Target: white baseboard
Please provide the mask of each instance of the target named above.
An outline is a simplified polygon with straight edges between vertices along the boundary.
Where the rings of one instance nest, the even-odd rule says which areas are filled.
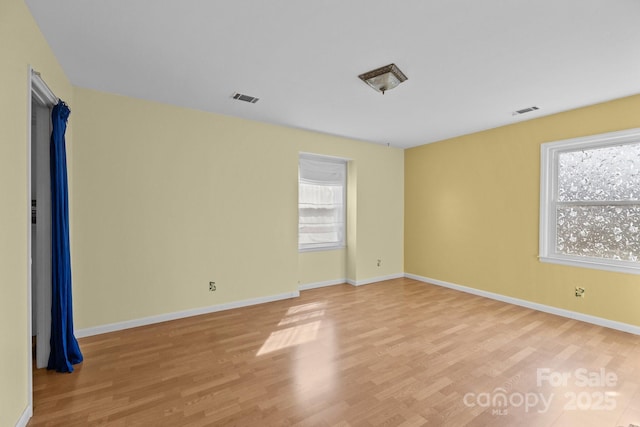
[[[309,283],[301,285],[299,285],[299,291],[301,291],[313,289],[330,286],[338,285],[347,283],[347,279],[345,277],[340,279],[330,280],[318,282]]]
[[[254,305],[286,299],[299,297],[300,291],[322,287],[348,283],[354,286],[359,286],[381,281],[405,277],[403,273],[376,277],[359,281],[343,279],[338,279],[301,285],[298,291],[263,297],[233,302],[212,306],[164,314],[108,324],[87,328],[75,330],[75,337],[80,338],[112,332],[142,326],[215,312]]]
[[[25,409],[15,425],[17,427],[26,427],[29,421],[33,414],[33,409],[30,403]]]
[[[398,273],[392,275],[380,276],[368,279],[356,281],[351,279],[344,278],[300,285],[299,288],[300,291],[330,286],[342,284],[349,284],[353,286],[360,286],[378,282],[388,280],[406,277],[404,273]]]
[[[633,325],[568,310],[542,304],[490,292],[426,277],[405,273],[405,277],[430,284],[448,288],[467,293],[512,304],[555,315],[621,331],[637,335],[640,335],[640,327]]]
[[[299,291],[346,283],[356,286],[360,286],[382,281],[400,278],[404,277],[431,284],[528,308],[605,327],[633,334],[640,335],[640,327],[633,325],[533,302],[439,280],[407,273],[375,277],[359,281],[339,279],[300,285]],[[173,320],[237,308],[297,297],[301,294],[298,291],[238,301],[206,307],[164,314],[77,330],[75,332],[75,337],[80,338]],[[16,426],[24,426],[32,415],[32,409],[30,405],[25,411]]]
[[[286,299],[299,297],[299,291],[298,291],[238,301],[206,307],[164,314],[114,323],[99,326],[76,330],[74,335],[78,338],[86,337],[111,332],[142,326],[173,320],[205,314],[237,308],[255,305],[270,302]]]
[[[356,286],[360,286],[374,283],[389,280],[406,277],[404,273],[399,273],[395,274],[383,276],[380,276],[362,280],[355,281],[350,279],[349,278],[346,282],[351,285]]]

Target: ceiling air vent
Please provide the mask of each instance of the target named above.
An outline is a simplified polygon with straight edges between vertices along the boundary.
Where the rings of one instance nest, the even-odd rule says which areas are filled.
[[[251,103],[255,104],[259,99],[259,98],[239,93],[234,93],[232,97],[234,99]]]
[[[539,107],[535,106],[533,106],[531,107],[526,108],[519,110],[515,111],[511,114],[514,116],[523,114],[538,110],[539,110]]]

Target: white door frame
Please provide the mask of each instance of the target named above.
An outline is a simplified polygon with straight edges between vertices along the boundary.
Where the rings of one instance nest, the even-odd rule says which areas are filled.
[[[28,67],[27,118],[27,138],[26,142],[27,158],[27,219],[27,279],[28,343],[28,354],[29,358],[27,362],[28,376],[28,406],[25,414],[29,419],[33,413],[33,383],[32,362],[33,358],[32,349],[32,301],[34,296],[32,294],[32,250],[33,252],[32,241],[31,206],[32,195],[31,192],[32,181],[31,177],[32,171],[32,100],[34,97],[39,104],[50,107],[57,103],[58,99],[41,78],[39,73],[35,72],[30,64]],[[41,309],[44,307],[38,307],[38,319],[48,319],[49,329],[51,320],[50,315],[46,316],[47,311],[49,314],[51,310]],[[38,321],[40,330],[44,325],[46,329],[46,325]]]

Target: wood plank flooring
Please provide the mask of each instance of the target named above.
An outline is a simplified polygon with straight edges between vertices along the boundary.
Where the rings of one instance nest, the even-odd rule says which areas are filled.
[[[28,426],[383,426],[545,426],[564,427],[640,425],[640,337],[406,279],[399,279],[358,287],[342,285],[302,292],[299,298],[226,311],[81,339],[85,360],[73,374],[58,374],[44,370],[34,370],[34,416]]]

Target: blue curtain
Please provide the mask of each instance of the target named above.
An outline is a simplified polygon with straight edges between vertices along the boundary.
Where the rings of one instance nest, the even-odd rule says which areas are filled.
[[[69,236],[68,193],[66,151],[65,144],[65,133],[70,110],[64,102],[59,101],[52,111],[52,132],[50,142],[52,229],[52,306],[51,337],[50,342],[51,350],[48,362],[48,369],[55,370],[59,372],[73,372],[73,365],[82,362],[83,357],[74,334],[72,306],[71,282],[71,270]]]

